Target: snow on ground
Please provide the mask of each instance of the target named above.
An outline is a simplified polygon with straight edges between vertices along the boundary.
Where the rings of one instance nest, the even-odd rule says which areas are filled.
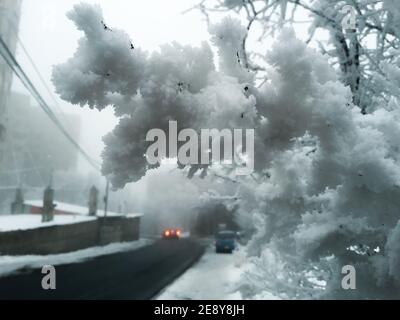
[[[15,256],[0,256],[0,277],[8,275],[22,268],[40,268],[46,265],[51,265],[55,266],[64,264],[77,263],[93,258],[120,252],[135,250],[145,246],[149,245],[154,241],[146,239],[141,239],[137,241],[121,243],[116,243],[100,247],[94,247],[73,252],[61,254],[42,256],[37,255]]]
[[[246,255],[242,246],[232,254],[218,254],[214,252],[214,247],[210,246],[200,261],[191,268],[155,298],[158,300],[242,300],[243,298],[239,292],[237,286],[241,283],[241,279],[246,268]],[[280,298],[269,292],[264,292],[255,299],[264,300],[278,300]]]
[[[97,218],[93,217],[76,215],[55,215],[53,221],[44,223],[42,222],[42,218],[40,214],[23,214],[19,215],[10,215],[0,216],[0,232],[20,230],[25,230],[45,227],[57,225],[62,225],[71,224],[94,220]]]
[[[197,264],[196,264],[162,292],[156,299],[161,300],[229,300],[233,299],[238,300],[242,299],[241,295],[235,290],[235,285],[239,282],[242,272],[240,267],[244,258],[244,254],[240,249],[233,254],[216,254],[211,246]]]

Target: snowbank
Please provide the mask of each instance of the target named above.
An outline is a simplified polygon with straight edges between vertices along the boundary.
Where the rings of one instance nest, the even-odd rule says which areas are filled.
[[[43,223],[41,215],[27,214],[21,215],[12,215],[0,216],[0,232],[22,230],[26,230],[46,227],[58,225],[63,225],[72,224],[95,220],[95,217],[72,215],[55,215],[53,221]]]
[[[154,241],[146,239],[141,239],[134,242],[116,243],[101,247],[95,247],[77,251],[63,254],[50,255],[44,256],[35,255],[19,256],[0,256],[0,277],[3,277],[23,268],[40,268],[45,265],[51,265],[55,266],[64,264],[79,263],[92,258],[127,251],[136,250],[145,246],[149,245]]]
[[[156,299],[161,300],[241,300],[242,298],[236,287],[242,275],[242,269],[241,267],[245,260],[244,252],[241,249],[233,254],[216,254],[211,246],[200,261],[160,294]],[[272,294],[265,299],[273,299],[275,298]]]

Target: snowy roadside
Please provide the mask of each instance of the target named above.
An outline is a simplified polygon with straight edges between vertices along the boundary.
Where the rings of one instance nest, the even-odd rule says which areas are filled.
[[[42,222],[42,216],[39,214],[21,214],[19,215],[8,215],[0,216],[0,232],[14,231],[21,230],[27,230],[47,227],[59,225],[65,225],[85,222],[94,220],[97,218],[89,216],[69,215],[55,215],[53,221],[49,222]]]
[[[13,273],[20,269],[27,268],[40,268],[46,265],[58,265],[74,263],[79,263],[92,258],[127,251],[136,250],[145,246],[149,245],[154,241],[147,239],[142,239],[132,242],[116,243],[100,247],[94,247],[77,251],[62,254],[48,255],[44,256],[36,255],[14,256],[0,256],[0,277],[3,277]]]
[[[212,300],[241,300],[242,296],[234,287],[240,280],[242,273],[241,267],[245,260],[244,252],[240,249],[233,254],[216,254],[211,246],[198,263],[191,268],[161,293],[156,299],[159,300],[203,300],[207,299]]]

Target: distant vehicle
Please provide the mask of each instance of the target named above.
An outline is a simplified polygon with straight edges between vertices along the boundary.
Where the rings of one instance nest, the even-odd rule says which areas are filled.
[[[166,229],[163,233],[163,238],[166,239],[176,239],[176,240],[180,238],[181,236],[181,230],[177,229]]]
[[[217,253],[224,253],[222,252],[232,253],[235,249],[235,245],[236,233],[232,231],[225,230],[223,231],[219,231],[216,236],[215,245],[216,254]]]

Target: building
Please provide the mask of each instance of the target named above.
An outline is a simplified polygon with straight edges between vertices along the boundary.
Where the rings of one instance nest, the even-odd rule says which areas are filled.
[[[78,165],[78,151],[66,138],[40,107],[31,105],[30,97],[26,95],[12,92],[8,100],[7,137],[0,144],[3,151],[0,163],[0,215],[9,212],[9,206],[15,195],[16,188],[20,186],[27,190],[37,189],[37,193],[31,193],[30,197],[37,197],[48,184],[52,175],[58,176],[60,172],[75,172]],[[63,122],[65,128],[75,141],[79,141],[81,126],[80,115],[64,114],[59,117]],[[67,196],[71,192],[76,195],[77,191],[68,190],[64,191],[58,188],[62,198],[71,201],[79,202],[79,200]],[[67,180],[63,179],[63,184],[67,184]]]
[[[202,236],[211,236],[216,234],[221,228],[234,231],[239,231],[240,229],[235,219],[237,207],[233,208],[233,210],[228,209],[224,204],[220,203],[214,203],[204,207],[199,207],[197,210],[197,214],[192,231],[192,233]]]
[[[11,52],[15,54],[17,44],[22,0],[0,0],[0,35],[11,51]],[[7,116],[6,110],[12,82],[13,74],[9,66],[5,63],[4,59],[0,57],[0,141],[3,140],[6,133],[6,120]],[[0,157],[1,155],[1,149],[0,151]]]
[[[22,184],[34,187],[44,187],[48,182],[53,171],[63,171],[76,170],[78,163],[78,151],[65,137],[62,133],[43,111],[39,106],[32,106],[29,96],[17,93],[11,93],[8,105],[8,120],[7,118],[8,129],[7,138],[3,144],[4,155],[0,165],[0,179],[4,184],[15,186]],[[81,126],[80,116],[71,114],[63,114],[60,118],[63,122],[64,126],[73,139],[79,141]]]

